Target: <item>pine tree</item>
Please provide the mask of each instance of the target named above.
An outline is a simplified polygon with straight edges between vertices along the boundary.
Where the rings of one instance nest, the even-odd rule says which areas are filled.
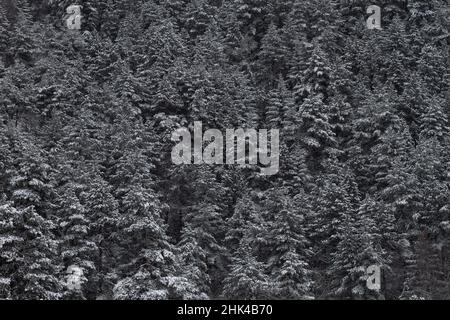
[[[326,102],[329,94],[328,90],[330,73],[331,70],[329,64],[328,60],[325,55],[325,53],[320,46],[314,44],[311,54],[306,63],[305,69],[303,72],[301,83],[297,85],[295,89],[297,97],[306,97],[314,95],[321,95]]]
[[[295,108],[293,98],[291,94],[287,89],[284,80],[280,78],[278,81],[278,85],[276,89],[271,91],[269,95],[268,101],[268,105],[265,120],[270,128],[279,129],[283,127],[290,127],[285,129],[291,131],[291,133],[295,130],[294,126]]]
[[[136,263],[139,267],[136,272],[127,277],[120,279],[115,285],[113,289],[113,295],[114,299],[123,300],[166,300],[171,298],[170,284],[172,283],[173,276],[176,272],[175,268],[176,258],[171,250],[143,250],[142,254],[138,257]]]
[[[10,24],[5,11],[1,6],[0,9],[0,57],[1,55],[3,61],[6,61],[9,55],[11,34],[10,33]]]
[[[261,65],[258,69],[260,70],[259,78],[261,82],[270,87],[275,86],[277,75],[284,75],[286,72],[286,65],[289,58],[289,52],[286,47],[284,36],[281,30],[277,29],[275,25],[271,24],[261,41],[261,48],[259,52],[259,61]]]
[[[297,32],[299,32],[305,36],[308,42],[309,42],[315,38],[320,37],[325,30],[329,28],[334,28],[333,23],[332,5],[331,2],[320,0],[307,1],[309,2],[299,1],[294,1],[292,9],[290,12],[289,17],[291,24]]]
[[[346,216],[345,220],[341,220],[338,229],[337,237],[339,240],[336,250],[332,255],[332,264],[330,268],[329,273],[333,280],[332,285],[335,286],[333,294],[341,298],[366,299],[374,298],[377,299],[384,298],[381,290],[369,290],[366,285],[367,276],[366,271],[369,266],[376,266],[386,272],[389,268],[390,259],[387,251],[395,241],[394,219],[388,210],[370,198],[366,198],[362,202],[357,212],[352,216]]]
[[[324,155],[333,153],[337,145],[334,129],[329,117],[329,106],[323,102],[321,95],[316,95],[307,99],[306,99],[300,108],[300,119],[299,138],[309,153],[309,157],[315,159],[315,166],[320,165],[321,160]],[[319,163],[316,163],[317,159],[319,159]]]
[[[211,278],[208,273],[209,262],[207,250],[203,249],[198,239],[198,232],[192,229],[188,225],[185,229],[178,247],[180,257],[180,261],[182,269],[182,274],[187,280],[191,289],[189,293],[189,297],[184,297],[190,299],[204,299],[211,296]]]
[[[33,207],[27,207],[22,214],[24,233],[24,242],[22,254],[24,255],[23,265],[19,267],[18,274],[23,277],[20,282],[23,286],[23,299],[58,299],[61,295],[61,283],[57,276],[60,271],[60,264],[58,256],[58,241],[53,238],[52,231],[55,227],[53,223],[37,214]]]
[[[435,137],[441,140],[448,135],[449,128],[447,124],[448,121],[442,107],[443,105],[443,100],[436,98],[432,98],[427,101],[427,107],[425,113],[420,120],[420,124],[419,131],[422,136],[426,138],[431,138]]]
[[[420,59],[418,62],[418,69],[422,77],[425,84],[424,88],[425,87],[429,89],[430,93],[435,94],[441,95],[446,88],[446,84],[448,80],[444,76],[449,73],[449,68],[447,64],[448,54],[446,55],[435,47],[428,44],[423,47],[420,53]]]
[[[311,213],[307,216],[306,227],[308,231],[309,237],[313,245],[313,254],[311,258],[311,266],[318,272],[317,277],[316,295],[321,296],[326,295],[330,286],[328,275],[326,275],[326,271],[332,266],[332,256],[340,242],[342,229],[349,222],[353,221],[359,198],[359,192],[351,172],[348,168],[343,167],[334,161],[328,161],[326,167],[328,168],[327,173],[317,177],[310,194],[310,203]]]
[[[17,294],[13,293],[15,289],[16,280],[14,278],[14,270],[17,270],[23,259],[20,250],[21,246],[23,245],[24,239],[22,235],[18,234],[17,228],[20,223],[20,215],[17,209],[13,207],[10,203],[6,203],[2,202],[0,209],[0,215],[1,219],[0,226],[0,259],[1,263],[0,272],[0,282],[1,284],[0,299],[7,299],[16,298]]]
[[[402,299],[417,300],[435,300],[448,299],[448,270],[445,265],[435,247],[432,244],[426,233],[422,233],[415,245],[414,264],[409,268],[401,297]]]
[[[209,3],[209,0],[198,0],[192,2],[188,4],[185,15],[186,23],[185,27],[188,31],[189,35],[193,38],[203,34],[208,28],[208,26],[214,18],[216,10],[214,6]]]
[[[247,244],[243,243],[240,247],[237,254],[230,267],[230,272],[228,276],[224,281],[225,283],[223,293],[227,299],[244,299],[248,300],[263,299],[267,299],[273,297],[273,289],[267,276],[264,271],[265,267],[264,263],[257,260],[252,253],[252,248]]]
[[[62,286],[59,277],[61,265],[58,256],[58,241],[54,239],[52,232],[55,227],[51,221],[40,216],[32,206],[21,209],[16,209],[9,204],[3,204],[0,210],[2,216],[2,238],[1,236],[2,252],[1,256],[2,262],[1,275],[5,284],[9,284],[10,288],[7,295],[15,299],[59,299],[62,295]]]
[[[250,195],[245,195],[245,194],[238,199],[237,199],[233,214],[227,221],[227,230],[225,238],[225,243],[227,248],[230,253],[235,254],[240,246],[241,240],[246,239],[251,231],[252,226],[255,226],[259,224],[261,219],[258,215],[260,208]]]
[[[26,64],[31,65],[35,59],[39,49],[39,47],[34,40],[36,36],[33,32],[32,23],[30,14],[31,8],[23,0],[19,0],[17,6],[18,10],[17,19],[16,23],[13,26],[14,29],[11,35],[15,38],[8,41],[11,45],[9,49],[11,53],[11,60],[15,63],[21,62]]]
[[[309,266],[308,260],[311,254],[310,244],[306,237],[305,218],[303,212],[298,212],[299,209],[289,206],[290,198],[282,194],[277,200],[282,203],[282,209],[278,212],[274,212],[274,220],[269,225],[269,230],[267,234],[268,244],[272,249],[272,253],[268,259],[268,268],[273,280],[276,292],[275,295],[281,299],[305,299],[310,297],[312,286],[312,273]]]
[[[77,195],[82,189],[80,185],[70,184],[60,189],[58,202],[59,224],[58,228],[62,234],[61,255],[64,265],[64,271],[71,272],[70,268],[79,268],[80,272],[85,280],[78,286],[71,286],[66,283],[67,295],[72,298],[74,297],[82,299],[89,295],[96,286],[97,274],[96,264],[99,254],[99,249],[94,240],[89,238],[91,221],[86,215],[86,208],[81,204]]]
[[[2,0],[0,8],[0,299],[307,299],[311,298],[354,299],[448,299],[450,231],[448,126],[449,38],[448,0],[377,1],[265,0],[177,0],[155,1],[129,0],[64,0],[58,1]],[[172,132],[180,127],[190,127],[194,121],[203,121],[204,129],[253,128],[280,128],[280,170],[276,176],[262,177],[255,166],[176,166],[171,164]],[[67,6],[82,4],[81,32],[66,29]],[[368,5],[379,5],[382,11],[382,30],[367,29]],[[382,267],[381,290],[371,290],[366,285],[368,265]]]

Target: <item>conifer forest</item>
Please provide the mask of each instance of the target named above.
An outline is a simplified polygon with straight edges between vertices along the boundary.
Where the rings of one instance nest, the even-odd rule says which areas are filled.
[[[0,300],[373,300],[450,300],[450,0],[0,0]],[[278,148],[277,173],[264,175],[261,164],[191,162],[173,163],[174,133],[180,128],[193,135],[195,124],[202,123],[201,132],[223,132],[232,129],[279,132]],[[207,134],[193,149],[207,147]]]

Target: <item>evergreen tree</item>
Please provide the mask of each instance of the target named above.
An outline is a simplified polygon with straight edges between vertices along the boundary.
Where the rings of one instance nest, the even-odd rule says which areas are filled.
[[[0,299],[314,299],[448,299],[450,248],[449,162],[448,104],[450,26],[448,0],[371,1],[279,0],[194,0],[143,1],[139,0],[62,0],[56,1],[2,0],[0,10]],[[191,128],[194,121],[203,121],[203,129],[280,129],[279,174],[263,177],[256,166],[209,165],[172,165],[172,132],[181,127]],[[69,30],[65,24],[69,5],[81,5],[81,30]],[[381,7],[381,29],[367,29],[368,6]],[[368,289],[368,266],[382,269],[381,289]]]
[[[427,108],[422,118],[421,118],[419,130],[421,136],[428,138],[432,138],[435,137],[439,139],[442,139],[448,135],[448,131],[449,129],[447,123],[447,117],[442,109],[443,101],[437,98],[433,98],[427,101]]]
[[[280,212],[275,212],[274,219],[269,225],[269,230],[267,236],[269,245],[272,249],[272,253],[268,261],[269,273],[272,275],[277,297],[281,299],[304,299],[309,297],[312,287],[312,273],[310,269],[308,261],[311,254],[310,244],[306,237],[305,214],[298,209],[287,204],[293,200],[282,194],[278,200],[283,204]],[[296,198],[298,202],[305,200]]]
[[[302,143],[309,152],[309,157],[312,158],[321,160],[325,155],[334,153],[333,148],[334,150],[337,146],[334,129],[329,117],[329,106],[323,102],[321,95],[316,95],[307,99],[306,99],[300,108],[300,122],[299,135]],[[314,161],[316,166],[321,164]]]
[[[259,61],[261,64],[259,77],[265,85],[273,86],[277,79],[276,78],[277,75],[284,75],[286,72],[286,65],[289,58],[289,52],[286,47],[284,39],[284,35],[281,30],[277,29],[275,25],[271,24],[268,29],[261,42],[261,48],[259,52]]]

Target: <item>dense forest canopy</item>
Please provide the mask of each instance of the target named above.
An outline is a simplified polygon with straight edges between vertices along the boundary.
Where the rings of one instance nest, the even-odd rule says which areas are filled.
[[[450,7],[448,0],[61,0],[2,0],[0,4],[0,299],[450,299],[450,140],[448,120],[450,112]],[[200,120],[205,129],[257,128],[280,129],[280,168],[277,175],[263,176],[255,166],[175,165],[170,160],[172,131]],[[382,267],[382,290],[368,289],[364,270],[373,265]],[[81,30],[69,30],[65,22],[69,5],[82,5]],[[368,6],[381,7],[381,29],[367,29]]]

